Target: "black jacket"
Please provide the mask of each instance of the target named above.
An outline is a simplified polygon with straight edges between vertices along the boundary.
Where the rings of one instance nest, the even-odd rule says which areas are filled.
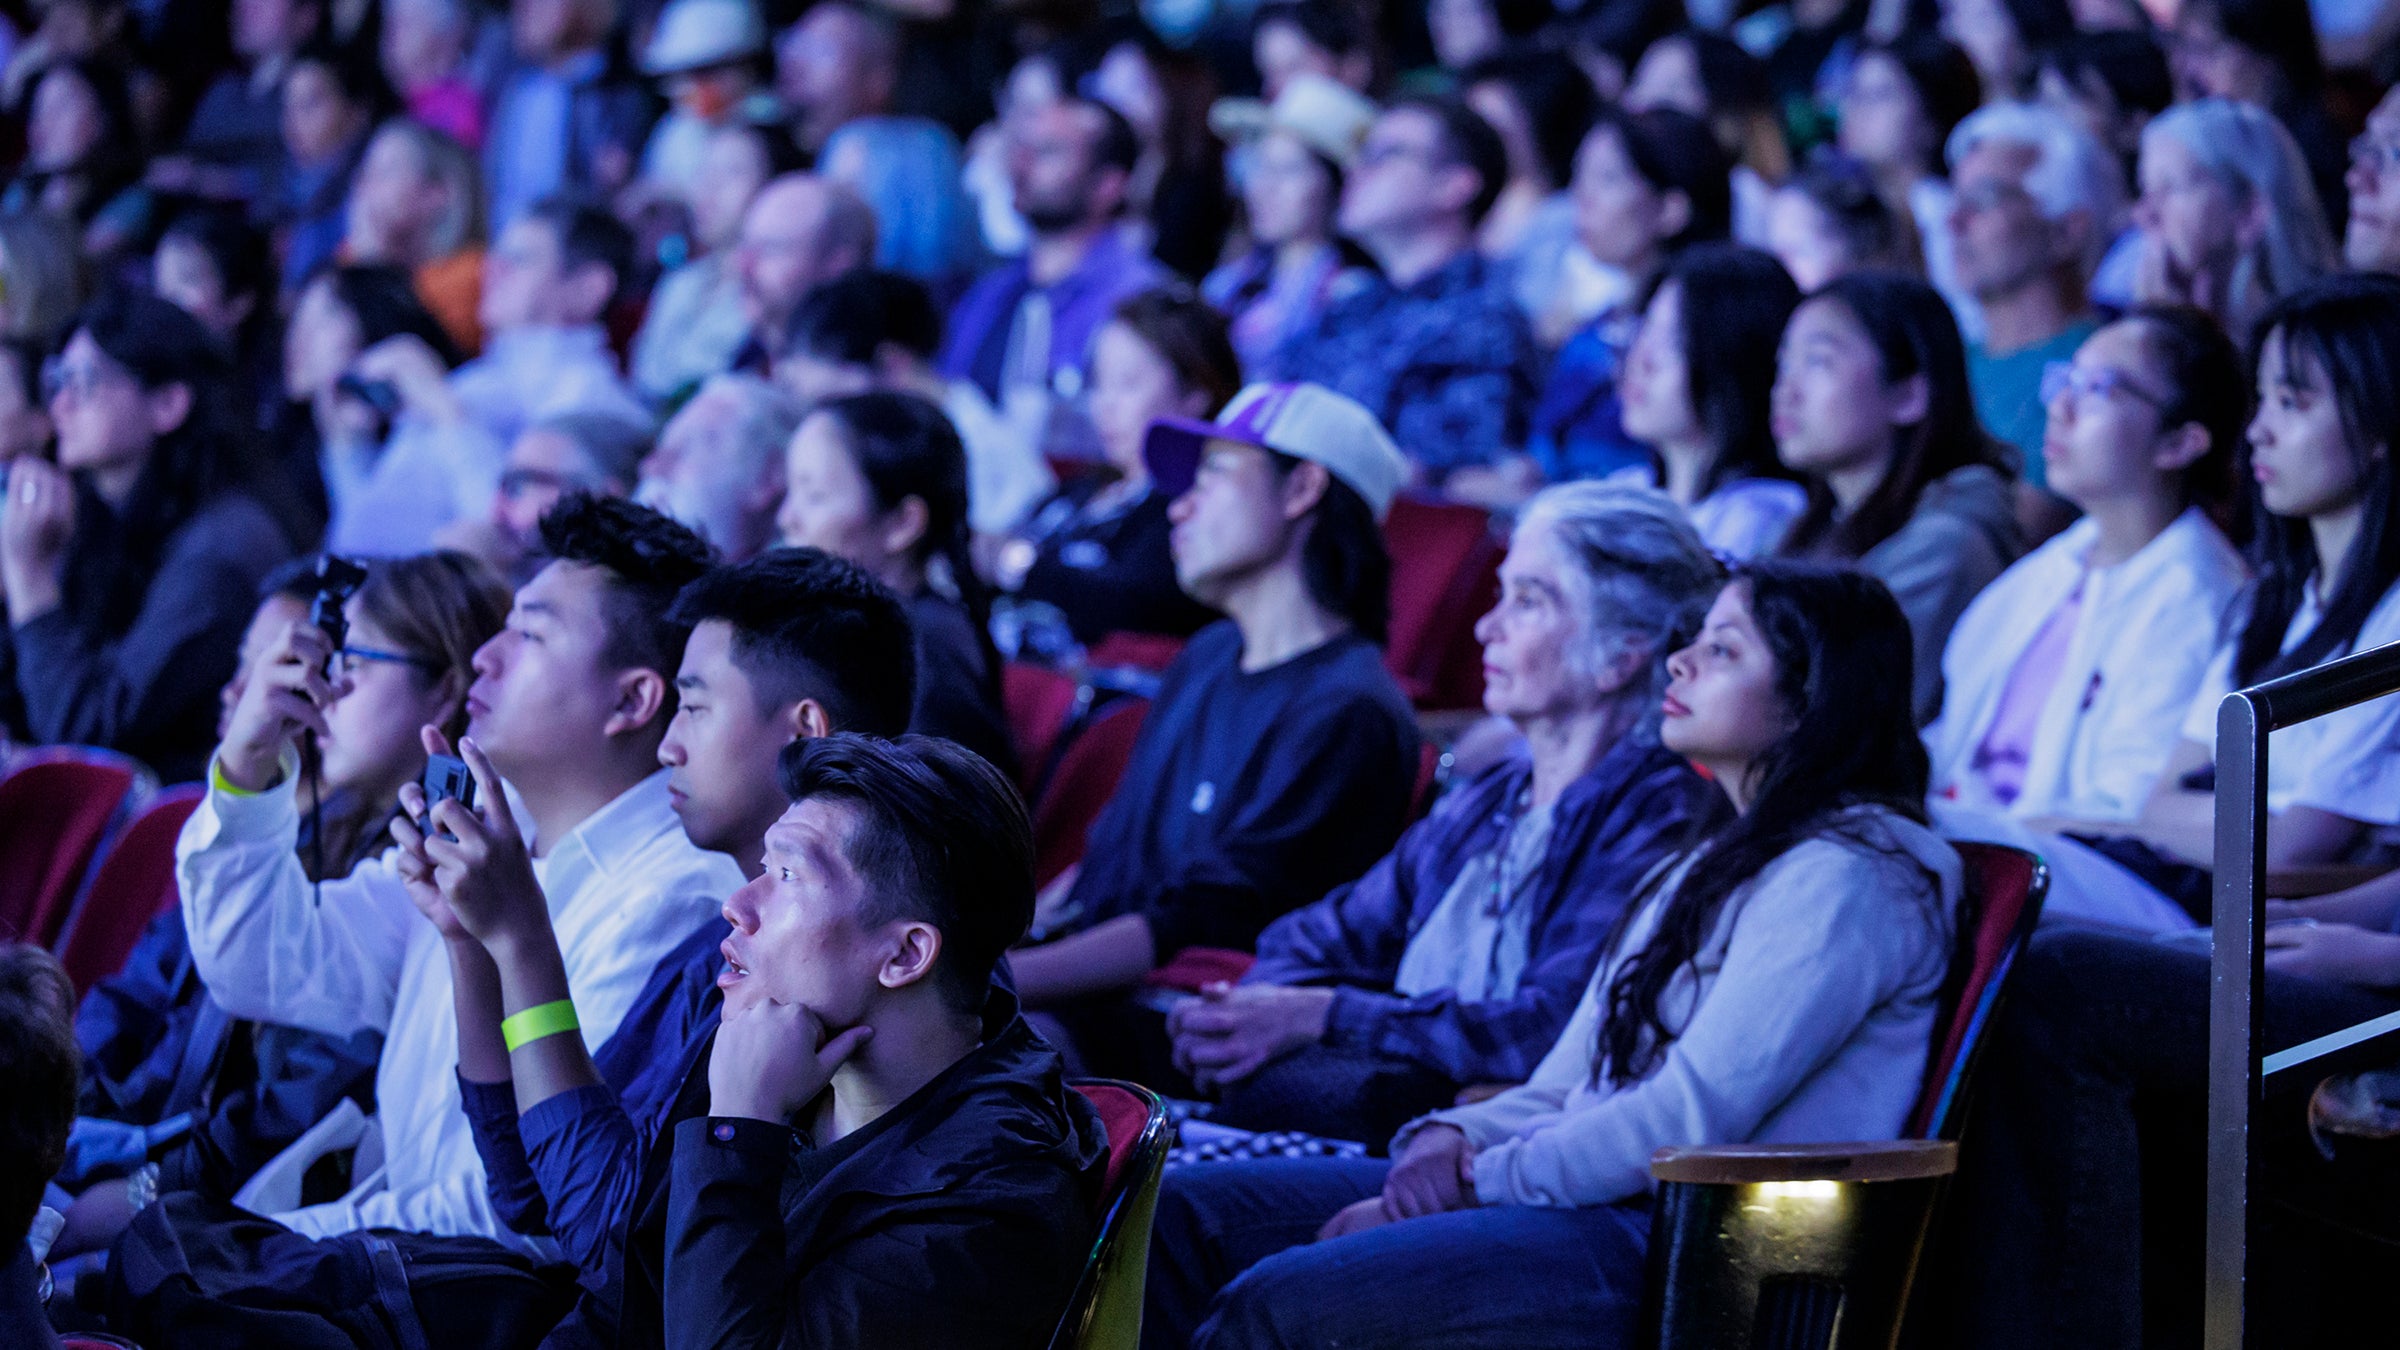
[[[1097,1115],[1064,1081],[1062,1061],[1019,1016],[1013,994],[994,988],[981,1046],[873,1124],[820,1151],[780,1124],[706,1118],[707,1053],[690,1070],[674,1124],[653,1149],[629,1239],[620,1344],[629,1347],[873,1346],[1022,1347],[1048,1341],[1092,1247],[1107,1146]]]

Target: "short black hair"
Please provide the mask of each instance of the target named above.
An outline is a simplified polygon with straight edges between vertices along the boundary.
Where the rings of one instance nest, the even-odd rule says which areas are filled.
[[[732,658],[750,680],[763,713],[810,698],[824,707],[837,730],[891,738],[905,732],[913,709],[916,669],[913,627],[900,597],[860,567],[815,548],[776,548],[740,564],[718,567],[683,587],[667,616],[688,630],[710,620],[724,621],[733,629]]]
[[[36,946],[12,944],[0,947],[0,1250],[14,1251],[25,1239],[43,1197],[45,1184],[65,1164],[67,1139],[75,1117],[80,1076],[80,1054],[73,1027],[74,989],[56,960]]]
[[[941,316],[924,284],[902,273],[861,268],[814,286],[795,310],[786,331],[784,350],[850,366],[869,366],[885,343],[892,344],[928,361],[939,351],[943,328]]]
[[[694,531],[662,513],[624,499],[577,491],[564,495],[539,521],[543,555],[549,560],[594,566],[608,573],[606,616],[609,632],[604,658],[619,668],[645,668],[659,672],[668,681],[672,710],[672,685],[690,629],[669,615],[680,590],[706,573],[715,563],[713,548]]]
[[[542,199],[527,210],[525,218],[542,223],[554,231],[558,238],[563,268],[569,272],[587,265],[605,266],[612,276],[611,304],[622,292],[633,277],[637,245],[631,230],[605,208],[574,196],[558,195]]]
[[[1396,100],[1386,112],[1410,110],[1433,118],[1441,127],[1444,154],[1455,164],[1463,165],[1479,176],[1479,188],[1467,208],[1469,224],[1480,224],[1509,180],[1505,145],[1488,121],[1460,98],[1450,95],[1417,95]]]
[[[890,742],[850,733],[793,741],[779,757],[780,784],[795,804],[816,796],[851,803],[860,813],[843,851],[871,892],[868,923],[881,924],[903,916],[931,923],[943,936],[934,978],[947,1004],[959,1012],[977,1011],[986,1001],[994,966],[1030,927],[1034,909],[1033,842],[1027,808],[1013,783],[980,756],[947,740],[913,734]]]
[[[1141,141],[1139,135],[1122,113],[1109,104],[1097,99],[1076,97],[1068,100],[1073,106],[1088,109],[1098,116],[1102,128],[1091,149],[1091,163],[1094,168],[1116,168],[1131,174],[1141,154]]]
[[[1295,28],[1313,45],[1338,57],[1374,53],[1374,33],[1359,8],[1343,0],[1272,0],[1258,9],[1252,24],[1252,34],[1272,23],[1285,23]]]
[[[1389,640],[1391,559],[1383,530],[1371,507],[1356,490],[1329,473],[1325,493],[1316,506],[1302,553],[1303,580],[1313,600],[1345,619],[1356,633],[1382,646]],[[1279,476],[1287,475],[1305,461],[1269,449],[1268,456]]]

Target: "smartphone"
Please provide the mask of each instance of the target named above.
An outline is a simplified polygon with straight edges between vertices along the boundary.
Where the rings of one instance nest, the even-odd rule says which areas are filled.
[[[421,781],[425,799],[425,814],[416,822],[421,833],[431,833],[430,817],[435,804],[446,799],[454,799],[470,811],[476,806],[476,784],[471,772],[463,759],[446,755],[432,755],[429,759]],[[440,832],[442,838],[455,841],[455,836],[445,830]]]
[[[353,373],[344,373],[336,380],[336,392],[363,402],[382,420],[388,423],[398,415],[401,407],[401,400],[396,386],[387,381],[365,379]]]

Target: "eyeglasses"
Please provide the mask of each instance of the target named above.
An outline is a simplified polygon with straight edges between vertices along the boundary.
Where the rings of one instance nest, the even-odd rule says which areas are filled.
[[[2086,371],[2066,361],[2053,361],[2044,366],[2039,391],[2041,401],[2045,406],[2070,393],[2079,407],[2092,398],[2107,399],[2119,393],[2126,394],[2163,412],[2168,406],[2168,399],[2143,389],[2119,371],[2105,367]]]
[[[78,399],[88,398],[103,385],[129,383],[132,379],[130,373],[112,364],[96,363],[86,365],[72,364],[64,357],[54,357],[44,363],[42,370],[42,384],[46,402],[71,391]]]
[[[343,677],[354,678],[364,664],[379,663],[403,665],[436,675],[444,668],[444,663],[426,657],[375,648],[346,645],[336,653],[336,672]]]
[[[2355,138],[2348,144],[2348,157],[2351,164],[2380,173],[2400,171],[2400,138],[2380,137],[2368,132]]]

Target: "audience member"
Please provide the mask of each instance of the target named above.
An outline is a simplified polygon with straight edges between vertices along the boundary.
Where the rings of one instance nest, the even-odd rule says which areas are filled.
[[[543,201],[562,194],[606,196],[630,182],[652,114],[651,95],[608,40],[619,17],[615,0],[511,0],[509,15],[516,66],[507,76],[489,117],[484,163],[494,227],[503,229]]]
[[[1251,50],[1263,97],[1271,102],[1279,99],[1295,75],[1309,73],[1336,81],[1361,94],[1372,94],[1380,73],[1375,33],[1361,12],[1336,0],[1272,0],[1260,6],[1252,22]]]
[[[727,898],[723,1024],[697,1053],[645,1146],[622,1111],[587,1104],[594,1142],[569,1141],[623,1161],[614,1183],[634,1186],[623,1223],[605,1239],[620,1255],[622,1286],[606,1333],[573,1343],[715,1345],[747,1337],[870,1344],[1022,1345],[1050,1333],[1089,1255],[1107,1143],[1091,1107],[1066,1086],[1058,1054],[1036,1037],[992,972],[1032,912],[1032,838],[1022,804],[1001,773],[972,753],[934,738],[830,734],[786,746],[778,763],[791,806],[766,834],[766,871]],[[465,931],[500,931],[504,909],[529,915],[522,848],[507,812],[442,803],[432,816],[458,843],[404,829],[418,900]],[[493,1004],[462,1048],[462,1072],[514,1078],[520,1100],[590,1102],[601,1079],[578,1036],[533,1030],[508,1050]],[[552,1008],[568,1000],[570,984],[554,965],[521,996]]]
[[[1017,644],[1020,656],[1091,643],[1112,632],[1160,633],[1185,638],[1219,617],[1179,587],[1170,544],[1169,497],[1153,482],[1143,453],[1150,426],[1160,417],[1203,421],[1215,415],[1241,388],[1241,371],[1222,318],[1195,296],[1161,289],[1125,301],[1093,340],[1090,412],[1114,480],[1073,486],[1035,512],[1015,540],[1001,551],[995,570],[1002,588],[1015,597],[1014,617],[1026,630]],[[1061,627],[1067,632],[1044,643],[1033,630]]]
[[[346,1096],[368,1105],[381,1036],[369,1029],[336,1036],[267,1023],[237,1022],[212,999],[194,964],[180,907],[170,907],[147,927],[123,971],[86,995],[76,1019],[87,1066],[68,1170],[59,1181],[81,1191],[54,1252],[63,1257],[111,1243],[133,1216],[121,1174],[142,1171],[151,1193],[195,1192],[219,1203]],[[350,632],[335,657],[319,731],[305,748],[313,807],[299,822],[296,857],[310,880],[339,879],[384,851],[399,787],[419,780],[426,760],[417,729],[434,724],[452,738],[464,732],[473,653],[500,630],[508,593],[481,565],[459,554],[433,554],[378,563],[346,605]],[[305,611],[283,620],[255,655],[264,680],[275,683],[288,629],[306,621]],[[245,714],[246,679],[229,683],[228,729]],[[298,571],[290,584],[313,588],[314,576]]]
[[[312,893],[294,852],[293,746],[304,728],[323,732],[333,689],[322,672],[332,652],[323,632],[298,624],[252,679],[210,768],[210,788],[178,844],[178,877],[195,963],[213,995],[231,1014],[342,1035],[370,1029],[386,1035],[376,1082],[385,1165],[340,1200],[233,1227],[243,1259],[262,1271],[296,1269],[309,1241],[381,1227],[514,1241],[493,1212],[456,1088],[450,973],[436,926],[418,916],[409,894],[409,851],[394,848]],[[677,590],[708,568],[706,545],[680,526],[631,504],[571,495],[543,519],[548,565],[518,592],[505,629],[475,652],[466,737],[486,799],[523,813],[532,855],[516,855],[543,890],[583,1028],[604,1042],[661,956],[693,931],[741,879],[730,860],[694,849],[676,823],[657,751],[672,711],[686,628],[665,616]],[[197,1241],[219,1211],[167,1201],[160,1221],[145,1211],[127,1242]],[[154,1307],[158,1288],[128,1288],[135,1302]],[[450,742],[435,733],[424,748],[447,754]]]
[[[1530,419],[1528,449],[1487,468],[1461,468],[1444,484],[1448,495],[1498,508],[1514,506],[1545,481],[1601,478],[1643,462],[1645,449],[1622,425],[1622,368],[1658,274],[1682,249],[1725,237],[1731,225],[1725,159],[1705,126],[1687,114],[1664,109],[1636,115],[1603,109],[1579,150],[1572,190],[1578,239],[1595,260],[1620,274],[1623,294],[1568,337],[1556,355]]]
[[[1292,76],[1273,105],[1247,99],[1224,99],[1210,111],[1210,126],[1233,146],[1239,164],[1249,250],[1217,267],[1202,281],[1201,294],[1229,317],[1232,341],[1246,371],[1255,378],[1274,378],[1277,353],[1298,335],[1312,329],[1329,304],[1367,282],[1366,272],[1335,235],[1334,223],[1347,174],[1356,167],[1358,149],[1376,115],[1375,104],[1329,77],[1303,72]]]
[[[149,202],[137,183],[142,173],[141,140],[125,78],[113,65],[94,59],[62,61],[49,67],[37,82],[25,128],[26,152],[17,177],[0,198],[0,211],[43,211],[75,230],[87,255],[106,258],[144,228]]]
[[[1975,1126],[1987,1145],[1968,1153],[1961,1192],[1973,1232],[1952,1339],[1967,1347],[2171,1340],[2203,1300],[2198,1232],[2219,1215],[2204,1212],[2201,1174],[2210,1033],[2209,953],[2068,930],[2041,936],[2019,963],[1981,1075],[1997,1095]],[[2203,682],[2183,744],[2143,813],[2143,835],[2183,858],[2209,859],[2210,793],[2191,790],[2183,774],[2208,760],[2215,706],[2225,692],[2400,636],[2391,462],[2370,448],[2399,433],[2400,286],[2380,277],[2328,279],[2288,297],[2264,317],[2247,466],[2257,471],[2263,567],[2242,624]],[[2341,895],[2274,909],[2294,922],[2269,930],[2258,1008],[2261,1050],[2278,1051],[2395,1011],[2390,877]],[[2271,867],[2334,857],[2392,821],[2400,700],[2385,698],[2273,733],[2265,793],[2274,818],[2263,842]],[[2342,1267],[2311,1224],[2278,1234],[2278,1255],[2249,1286],[2251,1314],[2315,1340],[2323,1270]],[[2260,1170],[2284,1197],[2320,1192],[2297,1093],[2268,1093],[2252,1110]]]
[[[1122,21],[1102,28],[1106,44],[1090,71],[1078,80],[1079,89],[1118,112],[1134,132],[1140,148],[1128,183],[1127,226],[1147,253],[1179,276],[1196,279],[1205,276],[1221,257],[1233,213],[1225,182],[1226,149],[1210,131],[1206,116],[1215,98],[1216,82],[1203,60],[1164,41],[1143,22]]]
[[[669,107],[651,128],[636,175],[645,188],[688,203],[703,189],[708,145],[716,131],[774,114],[775,102],[762,86],[768,36],[751,0],[670,0],[659,12],[641,60],[642,73],[656,81]]]
[[[343,255],[345,262],[394,266],[410,271],[418,297],[460,352],[470,354],[480,351],[483,335],[479,319],[486,237],[481,176],[469,151],[460,143],[409,119],[387,120],[368,144],[349,197]]]
[[[9,464],[19,459],[48,459],[55,431],[43,395],[44,365],[40,349],[22,339],[0,337],[0,491],[5,489]]]
[[[745,217],[763,187],[796,167],[796,155],[774,128],[737,124],[716,130],[708,139],[698,184],[688,201],[691,220],[688,242],[695,256],[659,277],[631,349],[629,368],[634,386],[655,403],[671,403],[711,376],[731,369],[753,332],[738,253]]]
[[[1810,503],[1779,548],[1786,555],[1853,562],[1888,585],[1909,620],[1917,654],[1912,702],[1920,725],[1938,713],[1942,700],[1941,654],[1959,614],[2023,550],[2002,449],[1977,424],[1961,341],[1947,308],[1927,284],[1895,274],[1859,273],[1836,280],[1800,304],[1783,335],[1773,392],[1773,427],[1779,458],[1808,482]]]
[[[2131,173],[2139,154],[2142,133],[2149,121],[2174,103],[2174,84],[2160,42],[2147,31],[2129,30],[2083,31],[2038,54],[2037,99],[2043,105],[2072,119],[2119,160]]]
[[[2140,164],[2141,197],[2133,216],[2144,238],[2134,295],[2145,303],[2188,304],[2210,314],[2235,340],[2247,340],[2258,316],[2279,299],[2338,266],[2337,250],[2320,211],[2297,147],[2270,114],[2254,106],[2221,99],[2206,99],[2176,106],[2151,121],[2143,134]]]
[[[296,53],[323,32],[328,10],[321,0],[240,0],[228,8],[233,53],[240,68],[220,74],[209,86],[187,124],[181,142],[182,153],[201,164],[238,171],[254,183],[263,183],[284,155],[282,84]]]
[[[805,152],[824,157],[834,132],[853,121],[890,114],[899,85],[901,48],[899,28],[890,10],[853,0],[831,0],[810,6],[798,21],[777,39],[774,48],[775,87],[789,119],[792,137]]]
[[[784,486],[783,454],[800,420],[800,409],[783,389],[758,376],[724,375],[709,379],[660,431],[656,448],[641,463],[636,499],[684,523],[708,542],[726,562],[746,561],[774,543]]]
[[[475,932],[433,909],[447,937],[461,1027],[469,1034],[460,1084],[495,1210],[514,1229],[554,1236],[591,1291],[546,1345],[589,1345],[616,1324],[625,1275],[615,1244],[626,1221],[649,1208],[636,1198],[641,1154],[675,1104],[693,1054],[716,1029],[724,927],[712,921],[657,967],[612,1037],[575,1066],[558,1066],[546,1053],[528,1057],[516,1075],[498,1014],[559,987],[559,951],[539,917],[539,894],[520,894],[510,903],[468,909]],[[909,716],[915,663],[908,622],[897,598],[854,566],[813,550],[784,550],[711,572],[685,588],[671,613],[694,628],[678,678],[677,714],[660,746],[671,801],[695,845],[730,856],[752,880],[767,867],[767,835],[789,804],[777,776],[780,753],[795,740],[846,731],[882,737],[899,735]]]
[[[0,1269],[0,1337],[27,1350],[56,1350],[59,1344],[43,1306],[39,1257],[29,1239],[38,1226],[45,1183],[66,1159],[81,1064],[72,1027],[73,986],[52,956],[29,943],[0,947],[0,1104],[0,1164],[7,1172],[0,1184],[0,1250],[8,1254]]]
[[[151,290],[197,319],[220,345],[231,375],[232,415],[238,429],[274,436],[285,402],[282,374],[282,329],[270,239],[229,210],[204,208],[177,215],[161,237],[151,265]],[[322,481],[312,455],[291,454],[284,468],[295,490],[320,514],[315,523],[321,529]]]
[[[1927,278],[1954,308],[1963,333],[1979,336],[1982,320],[1974,293],[1961,285],[1953,255],[1950,219],[1954,202],[1951,182],[1943,176],[1945,148],[1956,126],[1983,101],[1983,91],[1973,63],[1959,47],[1937,34],[1919,31],[1865,46],[1851,67],[1838,104],[1838,147],[1868,169],[1889,209],[1910,222]]]
[[[388,0],[382,7],[378,51],[382,72],[412,122],[449,137],[473,154],[483,146],[487,109],[476,60],[486,24],[481,8],[461,0]]]
[[[913,117],[873,117],[849,121],[829,137],[818,159],[819,171],[830,181],[845,185],[867,203],[875,218],[875,265],[908,275],[944,295],[957,295],[984,260],[961,177],[962,165],[957,140],[940,124]]]
[[[811,174],[792,173],[774,179],[759,190],[744,213],[733,256],[749,336],[732,360],[734,369],[764,375],[797,307],[814,287],[873,263],[877,222],[868,206],[850,188]]]
[[[917,642],[918,676],[910,730],[955,740],[1007,770],[1015,766],[1000,702],[999,663],[989,632],[989,595],[971,560],[965,456],[957,433],[937,407],[913,395],[876,391],[827,400],[808,415],[789,444],[783,505],[775,520],[785,545],[816,547],[857,564],[904,598]]]
[[[2168,52],[2179,102],[2221,97],[2254,105],[2272,112],[2299,145],[2328,221],[2338,226],[2345,216],[2343,139],[2325,105],[2323,61],[2310,6],[2294,6],[2270,0],[2193,0],[2177,8],[2169,27]]]
[[[1236,986],[1211,986],[1169,1013],[1178,1064],[1221,1098],[1211,1122],[1261,1130],[1298,1130],[1380,1144],[1408,1119],[1451,1102],[1467,1086],[1523,1082],[1558,1035],[1634,892],[1703,814],[1706,786],[1656,739],[1666,654],[1689,640],[1722,575],[1707,549],[1669,504],[1647,493],[1591,483],[1551,487],[1527,505],[1501,570],[1502,599],[1477,625],[1484,655],[1484,707],[1522,733],[1526,749],[1452,791],[1360,880],[1272,923],[1259,937],[1259,960]]]
[[[2041,485],[2042,406],[2038,394],[2041,372],[2053,361],[2067,360],[2098,325],[2089,308],[2088,282],[2116,230],[2125,194],[2119,170],[2098,143],[2064,116],[2033,105],[1993,103],[1962,121],[1948,139],[1955,202],[1948,223],[1958,284],[1976,299],[1984,333],[1966,352],[1976,418],[1999,440],[2017,449],[2026,482]]]
[[[1163,1026],[1126,996],[1144,976],[1189,946],[1250,947],[1267,921],[1364,873],[1404,826],[1419,747],[1413,715],[1383,664],[1390,565],[1378,524],[1407,476],[1406,462],[1365,408],[1317,385],[1251,385],[1212,423],[1165,419],[1151,430],[1146,452],[1156,489],[1170,498],[1177,580],[1194,599],[1230,617],[1195,637],[1167,673],[1113,796],[1091,828],[1081,863],[1045,890],[1041,944],[1011,956],[1019,993],[1095,1072],[1164,1060]]]
[[[1863,575],[1768,563],[1745,568],[1719,596],[1696,643],[1673,655],[1660,735],[1665,748],[1703,764],[1734,805],[1729,819],[1642,887],[1570,1019],[1527,1083],[1481,1102],[1420,1117],[1392,1139],[1392,1159],[1267,1160],[1178,1169],[1159,1201],[1144,1330],[1147,1345],[1357,1342],[1396,1346],[1519,1345],[1534,1341],[1632,1343],[1641,1314],[1651,1154],[1661,1146],[1732,1142],[1788,1143],[1896,1137],[1919,1090],[1952,947],[1962,879],[1957,855],[1922,823],[1927,764],[1906,712],[1912,647],[1906,620],[1881,584]]]
[[[327,542],[338,551],[380,555],[416,551],[451,521],[480,518],[487,512],[506,447],[524,427],[540,417],[573,411],[601,411],[640,421],[648,415],[620,377],[602,322],[632,266],[630,233],[615,218],[595,208],[556,199],[540,205],[506,228],[486,259],[479,315],[487,339],[482,355],[445,374],[439,350],[412,332],[385,339],[361,353],[348,369],[362,386],[386,385],[397,414],[361,488],[346,494],[331,471],[336,518]]]
[[[1565,52],[1531,48],[1493,52],[1461,70],[1460,97],[1494,129],[1504,147],[1507,178],[1498,197],[1477,228],[1477,245],[1486,257],[1502,265],[1515,300],[1550,347],[1581,315],[1560,317],[1559,308],[1567,303],[1568,259],[1576,242],[1573,204],[1566,192],[1581,142],[1593,122],[1597,103],[1590,83]]]
[[[1457,467],[1485,464],[1522,441],[1535,390],[1534,352],[1526,323],[1474,243],[1476,228],[1497,197],[1506,177],[1505,154],[1498,137],[1479,115],[1454,98],[1404,99],[1383,112],[1369,132],[1344,189],[1339,227],[1376,259],[1383,275],[1352,295],[1335,299],[1314,327],[1295,338],[1273,363],[1284,377],[1323,385],[1367,407],[1411,460],[1413,478],[1437,487]]]
[[[331,47],[314,47],[300,51],[287,69],[282,86],[283,161],[266,207],[283,245],[283,288],[295,289],[320,266],[335,256],[345,237],[350,191],[375,126],[382,92],[373,68]]]
[[[2015,102],[2031,95],[2039,53],[2073,34],[2076,24],[2069,0],[1939,0],[1942,34],[1972,58],[1984,100],[1994,103]]]
[[[1837,277],[1861,269],[1913,270],[1917,261],[1909,237],[1912,233],[1880,195],[1863,166],[1836,153],[1818,156],[1776,189],[1769,203],[1764,246],[1780,261],[1804,294]]]
[[[282,342],[282,390],[287,404],[277,432],[286,442],[277,449],[285,461],[316,474],[330,519],[323,534],[334,548],[403,556],[396,542],[377,549],[360,549],[405,501],[418,501],[424,514],[446,520],[480,508],[469,496],[476,473],[452,471],[442,462],[417,463],[384,446],[398,397],[391,384],[361,380],[354,369],[361,355],[398,336],[412,336],[446,366],[454,355],[437,320],[422,307],[405,272],[384,266],[336,266],[322,271],[298,292]],[[393,520],[399,529],[417,530],[411,522]]]
[[[2232,464],[2247,420],[2241,357],[2208,317],[2188,308],[2139,309],[2088,338],[2076,357],[2045,378],[2049,422],[2044,447],[2054,489],[2085,513],[2082,520],[2011,567],[1969,603],[1946,643],[1944,710],[1925,732],[1936,796],[2024,817],[2129,822],[2138,814],[2176,746],[2181,723],[2249,573],[2220,526],[2233,520]]]
[[[1122,116],[1105,104],[1067,99],[1026,113],[1020,125],[1008,129],[1008,170],[1016,206],[1033,234],[1025,255],[978,280],[955,307],[938,369],[947,377],[968,379],[1046,454],[1062,451],[1088,456],[1087,433],[1051,427],[1053,404],[1079,396],[1091,338],[1119,302],[1166,279],[1164,270],[1130,244],[1121,223],[1140,142]]]
[[[60,341],[86,297],[86,272],[75,231],[52,215],[38,210],[0,211],[0,336],[32,343],[46,350]]]
[[[142,759],[169,782],[192,779],[205,758],[214,694],[228,677],[259,580],[295,548],[253,466],[240,457],[228,425],[224,365],[205,329],[178,308],[148,295],[115,291],[82,312],[60,357],[44,372],[58,441],[58,464],[23,457],[11,463],[0,513],[0,571],[10,628],[0,647],[0,690],[10,731],[35,743],[106,745]]]
[[[1749,243],[1762,237],[1765,202],[1771,185],[1788,175],[1790,150],[1779,127],[1771,68],[1724,34],[1685,30],[1661,35],[1645,49],[1620,102],[1628,112],[1680,111],[1708,125],[1733,168],[1729,186],[1732,202],[1731,229],[1733,238]]]
[[[1683,509],[1705,544],[1722,555],[1741,560],[1774,552],[1809,504],[1809,496],[1777,459],[1771,404],[1776,347],[1800,297],[1791,279],[1769,254],[1732,245],[1695,245],[1677,257],[1657,285],[1627,359],[1622,391],[1624,428],[1646,452],[1646,462],[1619,472],[1662,490]]]
[[[2257,404],[2239,477],[2257,483],[2255,533],[2259,576],[2233,634],[2211,661],[2182,726],[2182,739],[2131,826],[2103,823],[2088,830],[2139,846],[2109,850],[2170,896],[2205,915],[2210,893],[2202,872],[2214,859],[2213,752],[2217,706],[2226,692],[2400,639],[2400,530],[2395,529],[2391,456],[2378,452],[2388,426],[2400,425],[2400,397],[2389,364],[2400,349],[2400,284],[2381,277],[2340,277],[2297,291],[2263,316],[2255,382]],[[2400,700],[2385,698],[2273,733],[2266,792],[2274,822],[2264,845],[2271,868],[2339,861],[2360,853],[2400,823]]]
[[[557,414],[532,423],[511,444],[503,464],[490,515],[482,520],[458,522],[436,535],[441,544],[474,553],[515,586],[524,584],[543,564],[539,522],[565,496],[576,491],[611,498],[631,497],[640,481],[639,467],[652,448],[648,426],[611,412],[589,411]]]
[[[893,272],[858,270],[816,288],[795,312],[785,345],[775,362],[775,378],[809,407],[837,397],[880,389],[916,395],[941,407],[958,431],[967,457],[970,526],[977,535],[999,536],[1017,527],[1056,487],[1056,476],[1027,437],[1005,422],[970,379],[944,377],[934,365],[941,342],[941,319],[924,284]]]
[[[2400,274],[2400,90],[2386,94],[2368,117],[2365,132],[2351,143],[2347,185],[2350,209],[2343,240],[2343,260],[2351,271]]]

